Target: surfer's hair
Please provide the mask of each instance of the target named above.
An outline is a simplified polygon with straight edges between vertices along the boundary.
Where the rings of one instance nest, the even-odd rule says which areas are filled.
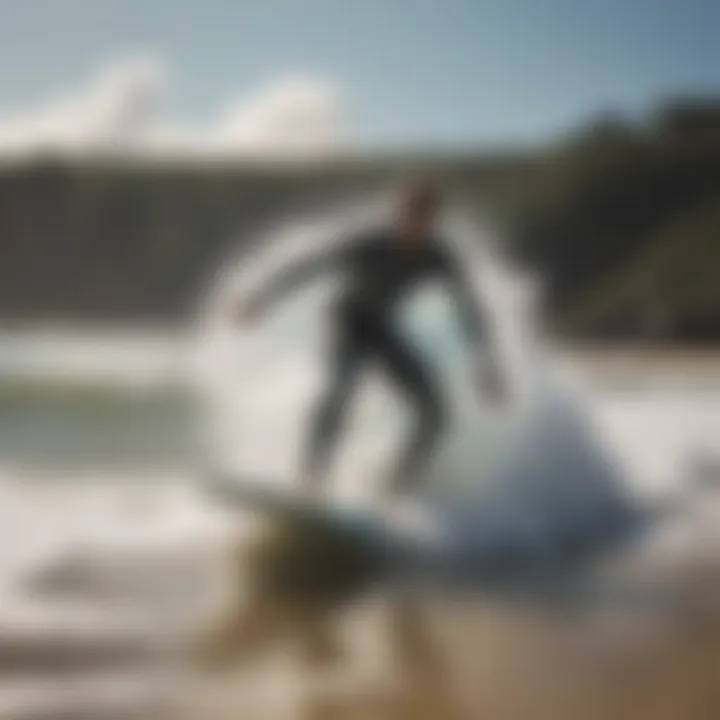
[[[403,205],[408,209],[424,214],[432,214],[438,210],[442,203],[442,198],[437,183],[432,176],[426,173],[414,173],[404,177],[401,183],[401,196]]]

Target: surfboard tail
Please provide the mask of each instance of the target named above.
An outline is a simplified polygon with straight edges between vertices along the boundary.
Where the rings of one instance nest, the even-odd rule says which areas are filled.
[[[218,472],[206,473],[204,479],[205,488],[212,496],[226,505],[248,510],[255,510],[269,515],[300,516],[307,512],[307,501],[285,490],[275,487],[273,483],[247,478],[239,478],[229,473]]]
[[[335,537],[348,539],[366,546],[387,548],[388,534],[383,515],[374,508],[349,508],[311,500],[279,486],[275,483],[221,472],[205,474],[205,488],[214,499],[225,506],[258,513],[276,522],[316,532],[326,532]]]

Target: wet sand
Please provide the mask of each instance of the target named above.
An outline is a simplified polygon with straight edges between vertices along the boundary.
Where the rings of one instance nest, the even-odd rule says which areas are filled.
[[[326,608],[317,617],[306,606],[277,608],[270,597],[256,609],[250,624],[264,638],[252,637],[253,651],[245,656],[241,643],[249,637],[239,615],[214,637],[240,652],[211,677],[206,704],[189,712],[188,717],[316,718],[461,719],[523,720],[531,718],[562,720],[619,718],[664,720],[713,719],[720,713],[720,562],[694,541],[671,553],[665,551],[625,557],[619,566],[613,565],[606,591],[588,601],[519,604],[499,601],[421,597],[413,600],[373,596],[334,613]],[[332,653],[312,652],[319,645]],[[267,682],[264,694],[258,676]]]
[[[704,377],[720,374],[720,349],[710,346],[687,347],[686,346],[638,345],[613,346],[575,345],[557,348],[555,355],[566,357],[583,370],[590,378],[599,377],[606,373],[623,372],[639,375],[649,371],[666,380],[679,376],[691,381],[693,376]]]

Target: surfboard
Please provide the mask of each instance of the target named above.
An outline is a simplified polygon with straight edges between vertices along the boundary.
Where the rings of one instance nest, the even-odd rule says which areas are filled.
[[[204,487],[211,497],[225,506],[262,514],[271,520],[278,523],[348,536],[367,544],[382,544],[388,541],[390,534],[387,514],[380,507],[365,505],[348,506],[306,498],[268,479],[256,478],[228,472],[211,472],[204,475]]]
[[[391,568],[394,581],[419,578],[476,590],[480,588],[487,592],[526,593],[534,589],[544,590],[551,584],[568,585],[599,554],[626,542],[625,535],[613,533],[613,540],[586,547],[583,543],[565,546],[550,556],[539,555],[533,544],[505,532],[491,532],[463,540],[462,529],[447,523],[443,526],[450,534],[449,538],[436,538],[404,529],[384,507],[363,505],[347,506],[305,498],[270,480],[225,472],[205,474],[205,488],[213,500],[224,506],[257,513],[291,532],[289,538],[319,537],[322,545],[347,553],[348,549],[371,557],[378,567]]]

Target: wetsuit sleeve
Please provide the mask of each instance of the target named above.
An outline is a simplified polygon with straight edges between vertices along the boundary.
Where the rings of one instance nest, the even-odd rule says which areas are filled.
[[[462,329],[469,342],[475,347],[487,343],[487,322],[484,310],[474,294],[469,277],[456,257],[449,253],[445,253],[442,261],[445,277],[455,304]]]
[[[275,275],[262,287],[252,295],[252,302],[263,309],[281,300],[287,295],[297,290],[304,285],[316,279],[327,272],[342,268],[350,261],[358,251],[358,242],[345,243],[341,246],[312,255],[282,270]]]

